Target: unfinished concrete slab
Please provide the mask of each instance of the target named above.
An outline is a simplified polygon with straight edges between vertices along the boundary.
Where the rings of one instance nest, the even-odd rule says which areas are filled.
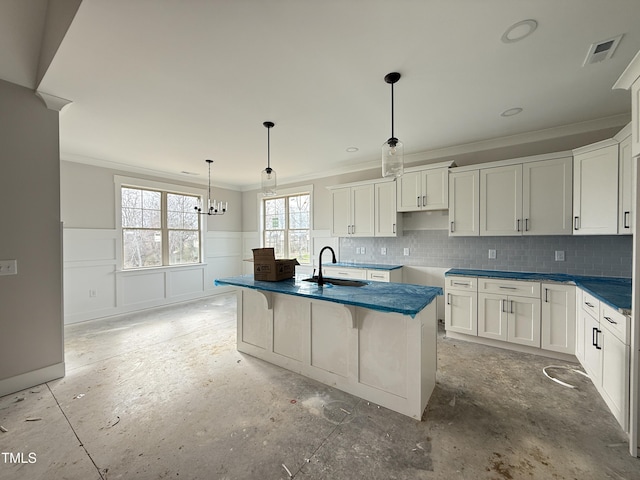
[[[66,327],[67,377],[0,399],[0,423],[8,432],[0,432],[0,451],[36,455],[36,463],[0,462],[0,479],[148,479],[171,478],[204,479],[452,479],[640,479],[640,460],[629,456],[625,436],[588,379],[563,369],[552,373],[577,388],[566,388],[544,377],[541,369],[558,361],[438,337],[438,383],[421,422],[235,351],[235,296],[210,298],[167,308]]]

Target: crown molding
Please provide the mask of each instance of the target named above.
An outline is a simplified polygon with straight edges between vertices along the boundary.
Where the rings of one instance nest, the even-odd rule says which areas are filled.
[[[72,103],[72,101],[59,97],[45,93],[46,92],[36,91],[35,93],[44,103],[47,108],[62,113],[65,108]]]

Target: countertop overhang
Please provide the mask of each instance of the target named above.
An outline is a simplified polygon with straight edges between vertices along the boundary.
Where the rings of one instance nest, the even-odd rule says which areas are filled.
[[[219,286],[226,285],[297,296],[365,308],[385,312],[398,313],[414,317],[438,296],[443,294],[442,288],[438,287],[399,283],[376,282],[372,281],[361,287],[338,286],[329,284],[319,287],[315,283],[303,281],[303,275],[277,282],[255,281],[252,274],[239,276],[216,279],[214,285]]]
[[[489,278],[497,278],[514,280],[568,283],[576,285],[623,314],[631,314],[631,295],[632,284],[630,278],[618,277],[600,277],[553,273],[520,272],[464,269],[449,269],[444,276],[454,275],[459,276],[471,276]]]

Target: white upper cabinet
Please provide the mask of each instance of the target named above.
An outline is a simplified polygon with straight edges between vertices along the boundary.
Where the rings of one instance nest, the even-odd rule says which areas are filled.
[[[614,138],[619,139],[619,177],[618,234],[630,234],[634,233],[633,217],[634,217],[633,198],[633,192],[635,188],[636,168],[636,164],[633,160],[631,152],[631,123]]]
[[[573,160],[571,155],[559,158],[523,164],[523,208],[522,212],[523,224],[521,228],[523,235],[572,235],[572,182]]]
[[[374,184],[366,184],[357,186],[336,188],[332,190],[332,235],[337,236],[374,236]]]
[[[449,236],[478,236],[480,231],[479,224],[479,214],[480,210],[479,205],[480,174],[479,170],[469,170],[458,172],[451,171],[449,174]]]
[[[593,145],[574,150],[574,172],[573,231],[574,235],[612,234],[617,234],[618,228],[618,143],[614,140],[606,140]]]
[[[374,195],[375,236],[394,237],[398,235],[400,231],[400,227],[399,222],[400,220],[396,204],[396,182],[391,181],[387,182],[376,183],[374,186],[375,190]]]
[[[631,156],[634,157],[640,156],[640,50],[624,71],[615,84],[613,88],[618,89],[625,89],[631,91],[632,114],[631,131]]]
[[[503,161],[501,166],[480,169],[480,235],[487,236],[552,235],[570,235],[572,231],[572,157],[569,152],[535,157],[521,163],[506,164]]]
[[[480,235],[495,236],[521,235],[523,227],[522,214],[522,164],[480,169]]]
[[[396,207],[396,182],[388,179],[382,179],[378,181],[366,181],[328,187],[331,191],[332,215],[331,232],[333,236],[349,236],[356,237],[387,236],[392,237],[401,234],[401,227],[398,223],[400,219]]]
[[[397,211],[402,212],[429,210],[440,210],[448,208],[448,170],[453,162],[446,162],[427,166],[406,168],[403,175],[397,179]]]

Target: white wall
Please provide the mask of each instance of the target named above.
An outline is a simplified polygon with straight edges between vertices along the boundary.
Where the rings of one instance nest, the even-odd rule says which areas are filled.
[[[241,193],[232,190],[212,189],[217,197],[229,201],[229,210],[225,215],[206,217],[206,230],[203,239],[203,264],[154,268],[123,271],[121,267],[119,234],[116,228],[116,200],[114,179],[119,176],[136,177],[131,173],[65,161],[61,165],[61,202],[64,225],[64,286],[65,324],[111,316],[190,300],[226,291],[228,288],[214,288],[215,278],[240,274],[242,270],[242,255],[243,237],[240,231],[241,219]],[[141,180],[194,188],[193,184],[138,175]],[[206,190],[206,186],[196,185],[195,188]]]

